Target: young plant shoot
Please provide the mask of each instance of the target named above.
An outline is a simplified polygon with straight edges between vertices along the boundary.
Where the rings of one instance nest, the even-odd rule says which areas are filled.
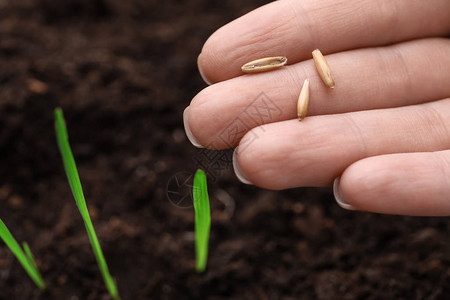
[[[195,225],[196,259],[196,271],[200,273],[204,272],[207,264],[208,248],[211,221],[210,212],[209,196],[208,196],[206,175],[200,168],[196,173],[194,179],[193,194],[195,217]]]
[[[45,284],[35,262],[28,245],[25,241],[23,244],[23,250],[14,238],[11,233],[0,218],[0,236],[7,246],[13,253],[34,282],[41,290],[45,290]]]
[[[102,252],[100,245],[91,220],[87,207],[81,184],[75,162],[70,146],[66,127],[62,110],[58,107],[55,111],[55,126],[58,145],[63,161],[64,166],[71,190],[85,225],[90,242],[100,270],[109,293],[114,300],[120,299],[116,285],[109,272],[107,264]]]

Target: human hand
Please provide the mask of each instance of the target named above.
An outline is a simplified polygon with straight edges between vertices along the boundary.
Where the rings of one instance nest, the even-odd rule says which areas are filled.
[[[233,158],[236,174],[241,181],[270,189],[282,189],[305,186],[330,186],[333,182],[338,203],[344,208],[394,214],[421,215],[450,215],[450,38],[450,1],[446,0],[350,0],[299,1],[282,0],[268,4],[226,25],[213,34],[205,44],[198,59],[199,70],[205,80],[213,84],[202,91],[194,98],[184,114],[186,132],[194,145],[217,149],[237,147]],[[239,69],[244,63],[258,58],[283,55],[288,58],[288,65],[275,71],[245,75]],[[332,91],[324,85],[318,75],[310,54],[316,48],[320,49],[329,63],[336,86]],[[300,123],[296,117],[297,98],[305,78],[310,78],[310,98],[308,116]],[[259,106],[251,108],[253,112],[266,112],[256,118],[248,109],[261,93],[269,100],[272,110]]]

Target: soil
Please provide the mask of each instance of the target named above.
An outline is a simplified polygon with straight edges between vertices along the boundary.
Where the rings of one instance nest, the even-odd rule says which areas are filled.
[[[122,299],[446,299],[450,293],[450,223],[448,218],[414,218],[345,211],[335,204],[331,190],[305,188],[274,192],[238,183],[229,165],[230,152],[203,152],[195,149],[184,136],[182,113],[192,97],[205,86],[197,70],[196,59],[205,40],[215,29],[268,1],[227,1],[193,0],[188,1],[122,0],[0,0],[0,216],[18,240],[28,242],[48,287],[42,294],[4,244],[0,242],[0,299],[109,299],[89,243],[81,218],[69,189],[56,145],[53,124],[53,109],[60,105],[64,110],[72,145],[92,218],[112,275],[116,278]],[[188,178],[200,163],[211,167],[209,188],[211,200],[212,222],[208,269],[203,275],[194,271],[194,215],[189,198],[183,198],[190,189],[186,186],[176,186],[176,179]]]

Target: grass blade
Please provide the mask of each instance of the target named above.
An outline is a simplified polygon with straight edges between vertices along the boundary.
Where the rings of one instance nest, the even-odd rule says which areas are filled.
[[[196,271],[201,274],[206,269],[208,252],[208,247],[211,221],[210,212],[209,196],[208,196],[206,175],[200,168],[196,173],[194,178],[193,193],[194,202],[195,220],[195,231],[196,253]]]
[[[87,207],[80,180],[73,155],[70,146],[66,127],[62,110],[58,107],[55,111],[55,126],[58,145],[63,161],[64,166],[71,190],[85,225],[90,242],[100,270],[110,295],[116,300],[120,299],[117,287],[109,272],[109,270],[92,223]]]
[[[37,266],[36,264],[33,256],[29,247],[28,243],[24,242],[22,243],[24,252],[27,258],[31,265],[32,264],[37,270]]]
[[[45,284],[39,271],[34,260],[28,245],[24,242],[24,251],[20,246],[14,238],[2,220],[0,218],[0,236],[7,246],[13,253],[34,282],[41,290],[45,290]]]

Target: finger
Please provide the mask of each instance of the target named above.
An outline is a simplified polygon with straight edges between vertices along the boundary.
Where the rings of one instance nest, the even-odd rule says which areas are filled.
[[[338,201],[343,207],[348,208],[380,213],[425,216],[450,216],[450,150],[436,152],[424,153],[390,154],[363,159],[353,164],[346,169],[340,179],[335,182],[335,194]]]
[[[333,91],[324,85],[318,75],[312,60],[299,63],[274,72],[236,78],[206,88],[193,99],[186,115],[189,119],[186,123],[187,132],[191,138],[201,145],[221,149],[236,146],[243,135],[250,129],[262,124],[297,118],[296,108],[298,96],[305,78],[310,78],[310,101],[308,109],[308,116],[339,113],[380,108],[394,107],[421,103],[426,101],[450,97],[450,73],[448,69],[450,62],[450,39],[434,38],[408,42],[386,47],[354,50],[327,56],[337,86]]]
[[[272,189],[282,189],[303,186],[328,186],[351,164],[364,158],[383,154],[434,151],[450,149],[450,99],[406,107],[356,112],[343,114],[310,117],[301,122],[293,120],[269,124],[255,128],[245,135],[238,146],[234,163],[239,177],[262,187]]]
[[[450,0],[379,0],[375,1],[347,0],[326,0],[322,1],[310,0],[301,1],[295,0],[284,0],[274,2],[253,11],[219,29],[206,42],[198,59],[199,70],[207,82],[214,83],[242,75],[240,68],[244,63],[263,57],[283,55],[287,56],[290,64],[310,58],[312,50],[319,48],[325,54],[351,49],[388,44],[422,37],[446,35],[450,32]]]

